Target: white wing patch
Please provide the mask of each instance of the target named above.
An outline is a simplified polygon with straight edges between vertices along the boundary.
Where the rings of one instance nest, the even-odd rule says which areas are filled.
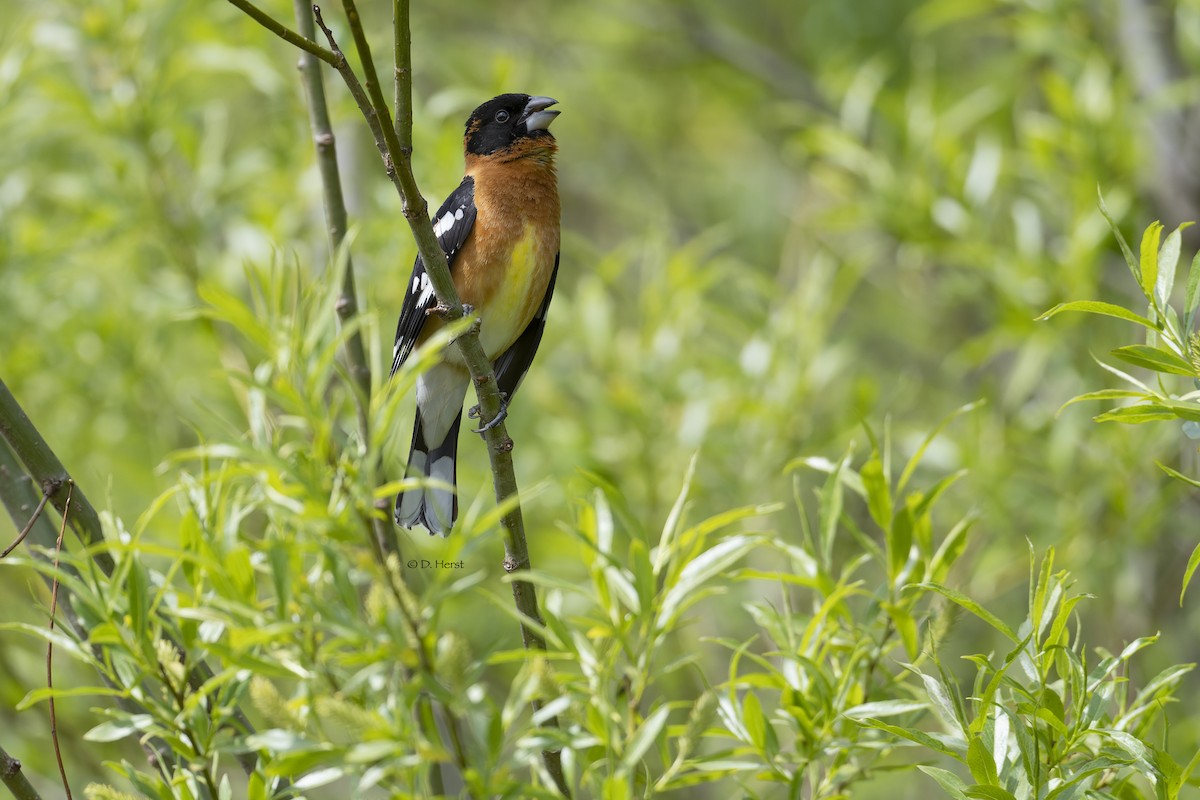
[[[435,222],[433,229],[435,234],[438,238],[451,229],[455,221],[455,216],[452,212],[448,212]]]
[[[430,277],[427,273],[423,272],[420,276],[420,287],[421,293],[418,299],[418,307],[424,307],[433,297],[434,291]],[[416,289],[416,279],[414,279],[414,292]]]

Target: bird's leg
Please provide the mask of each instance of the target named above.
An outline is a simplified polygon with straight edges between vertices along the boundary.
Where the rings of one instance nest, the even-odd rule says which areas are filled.
[[[506,419],[508,411],[508,394],[504,392],[500,392],[501,407],[496,416],[491,420],[483,425],[478,429],[471,429],[476,433],[482,434],[496,426]],[[468,412],[468,418],[473,419],[480,418],[481,414],[480,406],[475,404]]]

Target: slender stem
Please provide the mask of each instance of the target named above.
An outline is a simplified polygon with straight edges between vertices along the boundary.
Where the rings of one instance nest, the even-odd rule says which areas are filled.
[[[241,10],[265,28],[289,43],[333,66],[336,56],[332,52],[322,47],[316,42],[288,28],[247,0],[227,0],[230,4]]]
[[[406,159],[411,157],[412,147],[411,52],[411,44],[409,0],[393,0],[394,81],[395,128],[401,149],[399,154]]]
[[[58,769],[67,800],[74,800],[66,773],[58,735],[56,705],[53,693],[53,640],[47,642],[46,657],[46,676],[47,688],[50,692],[48,704],[51,738]],[[59,567],[59,560],[70,510],[72,496],[75,487],[74,481],[68,480],[67,495],[64,505],[63,515],[54,553],[53,563],[56,573]],[[54,632],[58,605],[59,583],[57,575],[52,579],[49,630]]]
[[[22,763],[11,756],[0,746],[0,780],[9,790],[16,800],[41,800],[41,797],[22,772]]]
[[[44,494],[34,510],[28,522],[20,532],[15,540],[5,549],[0,554],[0,559],[7,557],[12,551],[22,543],[37,523],[49,499],[49,495]]]
[[[340,254],[345,259],[342,290],[335,306],[341,325],[346,325],[359,313],[355,284],[355,273],[349,250],[345,243],[348,223],[336,150],[336,142],[329,115],[322,73],[317,58],[307,51],[302,51],[299,60],[299,68],[308,103],[309,116],[323,192],[323,204],[333,258]],[[345,344],[346,356],[352,376],[358,387],[357,406],[360,431],[364,443],[370,441],[369,409],[371,392],[371,371],[360,332],[354,329]],[[371,530],[377,550],[384,554],[396,552],[396,541],[389,528],[386,500],[381,509],[371,520]],[[293,0],[297,27],[304,37],[315,37],[313,7],[305,0]],[[380,474],[381,466],[377,459],[375,473]]]

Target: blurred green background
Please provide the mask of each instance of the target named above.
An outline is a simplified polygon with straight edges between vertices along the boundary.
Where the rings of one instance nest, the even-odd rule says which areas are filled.
[[[572,544],[557,530],[596,472],[622,487],[638,520],[659,527],[696,452],[698,515],[792,496],[791,458],[837,455],[888,419],[903,454],[952,409],[980,398],[986,403],[940,436],[926,462],[937,473],[970,470],[945,503],[981,514],[958,585],[994,609],[1023,602],[1028,548],[1053,545],[1094,601],[1081,607],[1094,645],[1116,649],[1132,638],[1162,630],[1164,641],[1145,656],[1147,672],[1200,657],[1198,604],[1177,605],[1183,566],[1199,534],[1197,499],[1157,470],[1156,459],[1194,476],[1200,467],[1178,425],[1096,426],[1083,405],[1055,414],[1070,396],[1116,382],[1093,359],[1130,339],[1130,325],[1092,317],[1033,321],[1057,301],[1088,298],[1127,303],[1136,291],[1097,207],[1097,186],[1131,239],[1156,217],[1169,226],[1200,217],[1195,138],[1200,47],[1200,2],[1023,0],[752,0],[611,0],[596,2],[413,3],[415,172],[432,206],[459,183],[462,121],[477,103],[505,90],[556,96],[564,218],[563,264],[545,343],[510,419],[521,486],[545,485],[525,510],[535,564],[571,574]],[[224,375],[246,365],[229,332],[192,316],[205,285],[245,295],[245,265],[277,262],[316,276],[328,268],[319,185],[293,51],[222,1],[0,2],[0,374],[97,505],[131,521],[176,479],[171,451],[241,433],[241,398]],[[375,364],[382,369],[415,250],[371,141],[344,89],[327,78],[352,222],[355,266]],[[40,646],[9,635],[0,649],[0,723],[4,744],[38,776],[53,775],[43,706],[15,713],[17,700],[44,681]],[[6,619],[42,621],[37,577],[9,572],[0,592]],[[464,507],[491,502],[483,445],[465,436],[459,475]],[[389,51],[390,3],[362,2],[380,61]],[[92,700],[61,703],[63,736],[79,736]],[[78,749],[73,770],[99,776],[104,746]],[[387,458],[397,476],[409,441],[406,410]],[[1196,744],[1200,720],[1176,713],[1173,737]],[[489,640],[488,623],[464,608],[462,626]],[[291,4],[274,0],[261,5],[290,23]],[[401,541],[434,553],[437,543]]]

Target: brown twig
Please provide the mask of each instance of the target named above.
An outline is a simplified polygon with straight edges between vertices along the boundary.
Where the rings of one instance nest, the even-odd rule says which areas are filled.
[[[34,527],[41,515],[49,499],[49,494],[43,494],[30,519],[20,532],[15,540],[2,552],[0,552],[0,559],[7,557],[12,551],[22,543]]]
[[[47,690],[50,690],[48,700],[51,736],[58,768],[67,800],[72,800],[73,797],[65,770],[57,728],[56,705],[53,693],[53,643],[51,639],[47,642],[46,665]],[[75,481],[68,479],[67,486],[67,495],[64,505],[62,522],[57,540],[53,564],[56,573],[59,567],[59,558],[63,543]],[[49,631],[54,632],[58,602],[59,581],[56,574],[51,584],[51,602]]]
[[[311,54],[332,65],[335,59],[335,55],[315,42],[291,30],[282,24],[247,0],[228,0],[231,4],[241,10],[265,28],[289,43]]]

